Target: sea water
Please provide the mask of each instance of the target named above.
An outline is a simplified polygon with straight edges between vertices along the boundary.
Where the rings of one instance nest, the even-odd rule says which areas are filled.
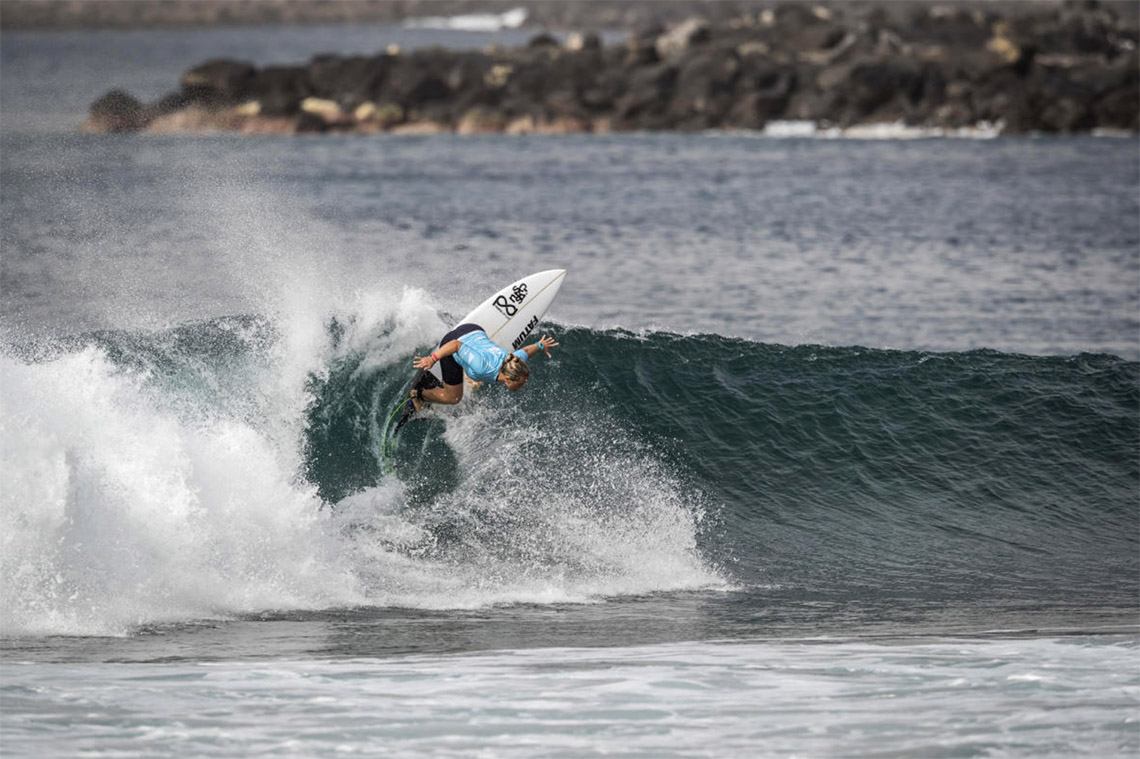
[[[4,34],[0,146],[0,394],[2,641],[0,746],[6,756],[322,756],[337,753],[402,756],[1130,756],[1140,751],[1138,642],[1140,431],[1140,181],[1135,140],[1085,138],[862,140],[731,135],[628,135],[577,137],[176,137],[73,134],[85,104],[112,86],[139,83],[124,49],[171,74],[238,44],[233,30]],[[411,358],[504,281],[553,266],[570,273],[543,329],[562,342],[518,395],[486,387],[463,405],[409,426],[386,449],[384,421],[406,387]],[[335,50],[336,27],[250,31],[251,57]],[[377,48],[431,31],[375,28],[344,43]]]
[[[624,756],[1127,756],[1134,747],[1135,720],[1124,716],[1134,705],[1135,642],[1099,635],[1093,638],[887,643],[805,641],[772,643],[712,642],[614,648],[544,648],[447,655],[413,655],[384,660],[355,659],[188,662],[146,666],[59,664],[17,667],[23,687],[7,694],[7,708],[21,713],[19,728],[5,746],[10,755],[33,755],[47,744],[64,754],[132,755],[250,756],[250,750],[273,756],[377,755],[399,757],[438,756],[571,757],[613,754]]]

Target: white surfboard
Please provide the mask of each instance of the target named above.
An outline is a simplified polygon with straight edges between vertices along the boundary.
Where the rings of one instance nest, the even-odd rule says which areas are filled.
[[[566,269],[552,269],[532,274],[504,287],[470,312],[456,325],[472,323],[481,326],[495,344],[509,352],[523,347],[527,339],[551,305],[562,284]],[[437,379],[442,380],[441,370],[438,363],[429,370]]]

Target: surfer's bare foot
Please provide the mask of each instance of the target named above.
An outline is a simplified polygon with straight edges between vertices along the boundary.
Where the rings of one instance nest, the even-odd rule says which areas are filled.
[[[422,398],[422,391],[418,390],[412,390],[410,393],[410,398],[414,408],[417,413],[421,411],[426,403]]]

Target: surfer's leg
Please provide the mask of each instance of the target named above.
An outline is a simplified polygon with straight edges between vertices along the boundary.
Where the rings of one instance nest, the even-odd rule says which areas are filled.
[[[441,359],[438,364],[444,387],[424,388],[419,399],[426,402],[447,405],[453,405],[459,403],[463,396],[464,386],[464,371],[453,355],[448,355]],[[478,324],[465,323],[460,325],[445,335],[438,344],[442,346],[469,333],[483,330]]]
[[[443,383],[443,387],[424,389],[422,398],[428,402],[449,405],[457,404],[463,398],[464,384],[464,370],[452,354],[441,359],[438,364]],[[463,328],[462,326],[445,337],[446,340],[456,339],[452,335]],[[463,325],[472,327],[478,329],[477,325]]]
[[[453,405],[459,403],[463,396],[463,385],[461,381],[458,385],[445,385],[442,387],[422,390],[422,400],[432,403],[447,405]]]

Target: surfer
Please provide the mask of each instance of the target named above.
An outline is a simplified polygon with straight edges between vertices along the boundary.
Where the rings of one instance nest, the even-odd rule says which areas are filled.
[[[529,377],[528,359],[539,353],[549,355],[549,349],[560,345],[546,334],[536,343],[510,353],[494,343],[480,325],[467,323],[460,325],[442,337],[438,348],[427,356],[414,356],[413,367],[426,371],[439,362],[444,385],[430,388],[416,387],[411,392],[411,399],[417,411],[421,409],[423,402],[451,405],[459,402],[463,398],[464,384],[464,373],[477,383],[500,381],[512,392],[522,389]]]

